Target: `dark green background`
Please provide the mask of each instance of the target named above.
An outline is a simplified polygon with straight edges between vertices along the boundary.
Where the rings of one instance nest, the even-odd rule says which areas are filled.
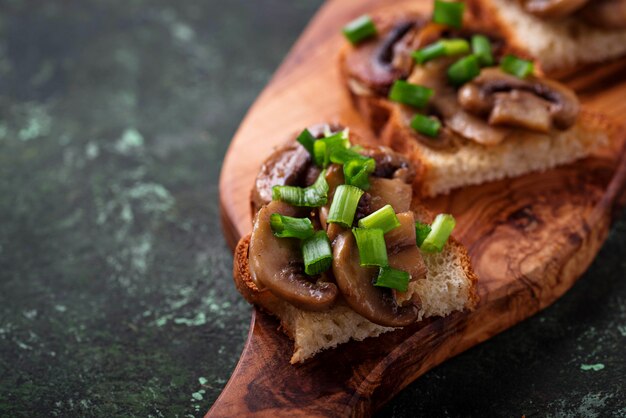
[[[173,1],[157,0],[51,0],[41,1],[0,0],[0,417],[136,416],[141,417],[201,416],[216,399],[236,363],[249,327],[250,307],[237,295],[231,280],[231,255],[220,234],[217,183],[222,159],[230,139],[242,117],[321,2],[300,0]],[[626,368],[626,218],[622,215],[593,266],[569,294],[543,313],[430,372],[393,400],[379,416],[626,416],[625,382]],[[602,363],[604,370],[581,370],[581,366]]]

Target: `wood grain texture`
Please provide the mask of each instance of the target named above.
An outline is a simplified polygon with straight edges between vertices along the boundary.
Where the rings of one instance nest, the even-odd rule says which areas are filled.
[[[568,290],[589,265],[606,237],[614,211],[624,196],[626,173],[623,131],[618,129],[613,133],[616,140],[612,149],[585,160],[549,171],[467,188],[424,202],[434,210],[450,212],[458,218],[455,235],[468,249],[478,276],[481,301],[477,310],[425,321],[408,328],[361,342],[351,342],[321,354],[303,365],[289,365],[293,343],[278,330],[278,321],[258,310],[253,314],[250,334],[239,363],[222,394],[206,417],[241,416],[366,416],[378,408],[413,380],[436,365],[508,328],[547,306]],[[236,134],[225,159],[220,184],[220,194],[224,232],[231,247],[251,229],[249,197],[254,178],[262,162],[274,148],[304,126],[323,121],[340,122],[364,133],[366,142],[374,140],[350,105],[348,95],[340,83],[336,59],[343,40],[339,33],[343,24],[362,13],[387,8],[382,1],[331,0],[323,6],[251,109]],[[590,67],[565,81],[577,90],[586,106],[620,119],[626,110],[626,59],[600,67]],[[394,1],[394,7],[427,11],[430,2]]]

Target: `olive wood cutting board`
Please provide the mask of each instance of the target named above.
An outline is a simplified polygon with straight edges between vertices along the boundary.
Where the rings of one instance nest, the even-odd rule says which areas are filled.
[[[445,318],[432,318],[410,327],[361,342],[351,342],[322,353],[303,365],[291,365],[292,343],[278,328],[279,324],[274,318],[256,309],[252,316],[249,337],[237,366],[224,390],[206,416],[368,416],[416,378],[447,359],[505,330],[549,305],[569,289],[590,264],[607,236],[613,215],[623,199],[626,174],[623,131],[618,128],[613,148],[585,160],[549,171],[463,189],[424,203],[435,211],[452,213],[458,220],[454,236],[467,247],[475,270],[479,277],[478,289],[481,300],[475,311],[456,313]],[[309,125],[321,122],[339,122],[359,131],[368,142],[375,140],[353,109],[339,76],[336,55],[345,42],[340,32],[345,23],[365,12],[393,9],[430,11],[430,1],[405,0],[389,2],[370,0],[330,0],[321,8],[242,122],[225,157],[220,180],[220,201],[224,233],[231,247],[251,229],[249,197],[258,168],[274,148]],[[622,120],[626,110],[626,59],[598,67],[590,67],[564,80],[578,92],[585,106]]]

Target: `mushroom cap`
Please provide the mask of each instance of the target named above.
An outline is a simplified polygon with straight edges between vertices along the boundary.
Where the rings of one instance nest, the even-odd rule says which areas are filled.
[[[420,308],[412,301],[402,306],[397,303],[391,290],[377,287],[372,283],[378,272],[378,268],[360,267],[358,249],[353,234],[349,231],[345,231],[336,238],[333,251],[333,272],[339,288],[347,304],[355,311],[372,322],[383,326],[396,327],[408,326],[417,320]]]
[[[254,187],[251,194],[252,212],[253,216],[262,206],[267,204],[272,201],[272,187],[278,185],[294,185],[304,177],[311,160],[310,155],[306,149],[298,143],[294,141],[284,146],[277,148],[264,162],[255,180]]]
[[[510,130],[500,127],[492,126],[484,120],[465,110],[458,101],[456,89],[449,84],[446,73],[447,69],[454,61],[455,57],[442,57],[430,61],[416,68],[407,81],[433,89],[437,93],[430,99],[430,110],[438,115],[443,121],[443,126],[437,138],[427,138],[422,135],[415,133],[415,137],[427,146],[434,148],[454,148],[458,140],[457,136],[485,145],[493,145],[502,142],[508,134]],[[405,115],[407,125],[412,114]]]
[[[249,246],[249,268],[252,279],[259,288],[265,286],[276,296],[303,310],[322,311],[332,306],[338,295],[337,286],[333,283],[322,280],[313,281],[311,277],[305,275],[299,241],[293,238],[278,238],[274,236],[270,223],[270,217],[273,212],[288,216],[301,216],[307,212],[278,201],[273,201],[259,210],[255,220]]]
[[[405,36],[410,38],[410,32],[416,28],[424,25],[423,18],[416,16],[405,16],[401,19],[397,19],[396,16],[374,16],[378,36],[366,41],[351,49],[345,56],[345,67],[350,86],[355,94],[377,94],[386,95],[391,85],[395,80],[406,77],[413,64],[409,49],[400,47]],[[399,55],[405,55],[404,59],[400,59]]]
[[[476,115],[489,117],[490,124],[498,125],[513,126],[545,132],[552,128],[563,130],[567,129],[576,123],[581,108],[576,94],[570,89],[562,84],[552,80],[534,77],[523,79],[503,72],[498,68],[486,68],[481,71],[480,75],[464,85],[458,92],[458,101],[463,109]],[[551,123],[545,122],[547,117]]]

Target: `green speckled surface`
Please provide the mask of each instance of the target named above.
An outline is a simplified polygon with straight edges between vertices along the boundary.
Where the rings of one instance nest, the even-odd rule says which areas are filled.
[[[321,2],[276,0],[235,1],[51,0],[44,2],[1,0],[0,15],[0,417],[81,416],[193,417],[202,415],[215,400],[234,368],[247,333],[251,308],[237,295],[231,280],[231,256],[220,234],[217,183],[222,157],[241,118]],[[505,333],[440,366],[411,385],[379,413],[380,417],[445,416],[573,416],[626,417],[626,217],[623,213],[593,266],[575,287],[552,307]]]

